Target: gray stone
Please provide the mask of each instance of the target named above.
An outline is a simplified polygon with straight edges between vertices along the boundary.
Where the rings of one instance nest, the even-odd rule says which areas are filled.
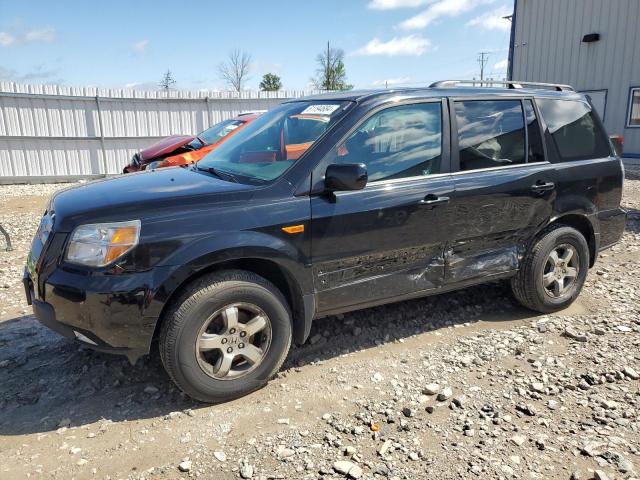
[[[438,394],[437,399],[439,401],[444,401],[449,399],[452,397],[453,393],[452,389],[450,387],[446,387]]]
[[[610,480],[610,478],[604,471],[600,470],[596,470],[594,473],[594,480]]]
[[[440,387],[441,386],[436,383],[432,383],[427,385],[423,388],[422,393],[426,395],[435,395],[440,391]]]
[[[243,464],[240,470],[240,474],[241,478],[246,479],[250,479],[252,478],[254,473],[254,469],[252,465],[248,464],[244,463],[246,464]]]

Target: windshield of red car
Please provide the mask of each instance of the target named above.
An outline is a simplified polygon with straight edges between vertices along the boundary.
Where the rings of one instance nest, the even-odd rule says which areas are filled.
[[[198,136],[198,138],[203,140],[210,145],[217,142],[235,130],[246,122],[242,120],[237,120],[231,119],[219,123],[202,132]]]
[[[213,168],[219,171],[229,173],[241,179],[256,180],[261,182],[274,180],[281,175],[295,162],[299,160],[323,133],[333,126],[342,115],[349,102],[339,101],[305,101],[285,103],[265,113],[230,137],[203,158],[197,165],[202,169]]]

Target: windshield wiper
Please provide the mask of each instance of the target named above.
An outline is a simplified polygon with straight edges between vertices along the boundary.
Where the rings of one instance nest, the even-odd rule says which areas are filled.
[[[220,178],[224,180],[231,181],[235,183],[239,183],[238,179],[232,174],[228,172],[217,169],[213,167],[204,167],[196,166],[196,169],[200,171],[205,171]]]
[[[207,141],[206,143],[201,137],[197,136],[195,137],[203,146],[207,145]]]

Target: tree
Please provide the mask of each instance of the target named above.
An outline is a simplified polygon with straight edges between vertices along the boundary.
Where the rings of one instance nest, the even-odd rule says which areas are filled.
[[[175,83],[176,85],[176,80],[174,79],[171,71],[167,70],[158,85],[160,89],[166,92],[174,88]]]
[[[279,91],[282,87],[282,83],[280,78],[277,74],[268,73],[263,76],[262,80],[259,86],[262,91]]]
[[[244,83],[248,78],[249,69],[251,61],[251,55],[243,51],[236,49],[229,53],[228,58],[225,62],[221,62],[218,66],[218,71],[220,76],[230,87],[239,92],[241,91]]]
[[[318,65],[316,78],[312,80],[316,88],[324,90],[349,90],[354,87],[346,82],[346,72],[344,62],[344,51],[340,49],[331,48],[328,41],[326,51],[319,53],[316,59]]]

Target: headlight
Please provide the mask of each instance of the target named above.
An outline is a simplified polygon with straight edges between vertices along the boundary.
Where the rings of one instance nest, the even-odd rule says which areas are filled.
[[[81,225],[74,230],[67,251],[65,258],[68,262],[98,267],[104,266],[118,259],[134,248],[138,243],[141,224],[139,220],[124,222]]]

